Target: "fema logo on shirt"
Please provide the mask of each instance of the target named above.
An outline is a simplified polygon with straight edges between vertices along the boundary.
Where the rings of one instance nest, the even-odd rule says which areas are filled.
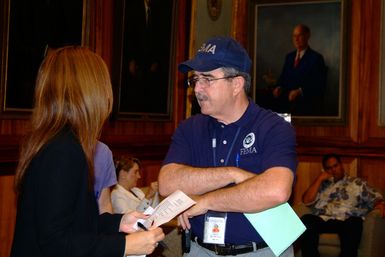
[[[243,141],[243,147],[245,148],[240,149],[240,155],[244,155],[253,153],[257,153],[256,147],[252,145],[255,143],[255,134],[252,132],[247,135],[246,136]]]
[[[252,132],[247,135],[246,136],[243,141],[243,146],[244,148],[248,148],[254,144],[255,140],[255,134]]]

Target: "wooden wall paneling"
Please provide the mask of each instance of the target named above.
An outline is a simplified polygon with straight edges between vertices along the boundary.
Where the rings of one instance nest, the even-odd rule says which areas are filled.
[[[359,46],[361,42],[362,38],[360,32],[361,27],[362,23],[362,15],[358,8],[360,3],[356,1],[351,1],[351,17],[349,29],[350,38],[349,59],[349,73],[348,78],[350,82],[349,91],[349,100],[348,109],[349,107],[348,117],[350,121],[350,132],[355,142],[359,141],[358,140],[359,126],[360,120],[362,120],[362,115],[359,114],[360,110],[359,104],[360,68],[360,62],[362,62],[362,54],[361,50]]]
[[[18,161],[19,151],[19,145],[21,138],[20,136],[6,135],[1,135],[0,133],[0,143],[1,141],[0,148],[0,176],[5,175],[13,175]]]
[[[161,165],[162,161],[143,161],[142,164],[143,168],[141,172],[141,178],[138,182],[138,187],[145,187],[149,186],[151,182],[157,181],[159,172]]]
[[[180,72],[178,72],[177,65],[187,59],[189,55],[190,28],[191,12],[192,0],[188,0],[186,1],[178,1],[177,21],[176,44],[177,50],[175,54],[175,68],[176,74],[174,74],[175,86],[174,85],[173,118],[173,124],[172,131],[178,126],[180,121],[186,117],[186,107],[185,102],[187,91],[186,82],[186,75]]]
[[[385,159],[383,158],[361,158],[360,161],[360,167],[359,172],[360,176],[366,180],[370,186],[371,186],[382,192],[385,198]]]
[[[14,182],[14,178],[13,174],[8,176],[0,176],[0,256],[5,257],[10,256],[11,245],[13,239],[14,229],[16,217],[16,197],[13,188]]]
[[[380,1],[374,0],[369,1],[352,3],[353,11],[355,13],[360,14],[361,19],[355,19],[353,24],[355,37],[352,41],[353,44],[358,44],[354,47],[358,50],[357,61],[353,63],[358,67],[352,67],[357,72],[352,75],[356,76],[354,86],[351,91],[352,93],[357,95],[352,102],[355,106],[358,106],[357,118],[358,118],[357,130],[359,134],[358,142],[363,143],[367,142],[368,138],[370,137],[369,132],[370,127],[375,128],[377,123],[378,107],[379,69],[378,65],[379,61],[379,46],[380,24],[380,12],[381,8]],[[367,104],[370,102],[375,104]]]
[[[385,38],[380,29],[382,22],[382,26],[385,26],[383,23],[385,17],[380,16],[385,14],[385,10],[381,14],[381,0],[373,1],[373,6],[371,10],[373,18],[371,26],[375,27],[374,28],[372,39],[372,45],[373,51],[370,51],[370,55],[369,58],[372,59],[373,66],[373,70],[371,74],[371,79],[370,84],[373,84],[369,91],[373,93],[372,94],[370,100],[366,101],[366,105],[369,109],[367,113],[370,124],[367,131],[368,137],[368,142],[371,144],[376,142],[381,141],[382,145],[385,145],[385,126],[378,126],[379,105],[378,101],[385,101],[385,99],[379,99],[380,73],[381,70],[378,64],[381,62],[379,60],[381,51],[385,51],[385,41],[381,42],[381,37]],[[369,101],[377,104],[369,104],[368,105]],[[369,21],[367,21],[366,26],[369,26]],[[381,75],[385,77],[385,74]],[[383,62],[382,65],[385,65]]]
[[[248,29],[247,27],[248,21],[247,19],[249,10],[248,5],[249,7],[249,1],[247,0],[233,0],[232,27],[232,37],[234,38],[242,44],[245,48],[249,47],[248,40]]]
[[[296,179],[292,195],[292,203],[295,204],[302,202],[302,195],[308,187],[311,184],[321,171],[322,167],[320,159],[321,158],[315,157],[311,158],[306,158],[306,160],[303,160],[299,162],[297,169],[296,175]]]
[[[91,30],[90,37],[90,47],[95,50],[95,52],[102,56],[107,65],[110,69],[111,73],[112,61],[112,49],[114,36],[113,35],[114,29],[113,31],[114,19],[113,21],[114,13],[114,3],[115,1],[89,0],[91,2],[90,7]]]
[[[373,151],[383,152],[382,146],[385,145],[385,128],[378,126],[378,118],[379,74],[380,70],[379,68],[380,44],[381,0],[370,0],[368,1],[351,1],[351,10],[352,14],[351,25],[351,47],[350,70],[350,102],[349,107],[350,113],[349,117],[352,124],[350,128],[352,137],[356,139],[359,144],[369,148],[373,146]]]

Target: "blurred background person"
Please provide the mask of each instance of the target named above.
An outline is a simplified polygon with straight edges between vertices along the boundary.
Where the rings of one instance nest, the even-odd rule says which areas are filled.
[[[116,185],[117,181],[115,169],[112,152],[107,145],[100,141],[97,142],[94,159],[95,177],[95,181],[94,186],[95,196],[98,202],[99,210],[100,215],[105,212],[113,213],[111,201],[111,187]]]
[[[343,164],[339,155],[332,153],[324,155],[322,165],[324,170],[320,174],[303,194],[303,203],[311,207],[313,213],[302,216],[301,219],[307,229],[300,237],[300,241],[302,257],[315,257],[320,256],[318,250],[319,238],[319,234],[326,233],[338,233],[341,247],[340,257],[356,257],[362,234],[364,216],[373,209],[379,209],[381,216],[385,218],[385,203],[382,195],[361,178],[348,176],[345,172]]]
[[[141,164],[139,159],[129,156],[122,156],[115,161],[116,172],[116,176],[118,180],[118,184],[113,188],[111,195],[113,211],[115,213],[124,213],[135,210],[143,212],[150,206],[155,207],[159,202],[158,186],[158,182],[152,182],[148,188],[147,192],[145,193],[139,188],[135,186],[137,186],[137,182],[141,177],[140,171],[141,169]]]

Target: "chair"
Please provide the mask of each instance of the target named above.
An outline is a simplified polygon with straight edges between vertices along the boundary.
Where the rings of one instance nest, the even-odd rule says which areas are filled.
[[[358,257],[385,257],[385,218],[381,218],[379,210],[373,210],[366,215],[363,224],[363,230],[360,245],[358,251]],[[319,244],[319,252],[322,257],[338,257],[340,250],[340,244],[338,235],[334,233],[326,233],[320,235]],[[303,216],[304,214],[311,213],[310,208],[301,203],[293,206],[293,208],[299,217]],[[301,257],[301,251],[299,250],[295,253],[295,257]]]

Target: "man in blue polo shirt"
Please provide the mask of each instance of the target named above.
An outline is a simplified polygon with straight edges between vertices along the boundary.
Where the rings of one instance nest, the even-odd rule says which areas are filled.
[[[170,147],[159,174],[159,192],[165,196],[179,189],[192,196],[198,203],[178,217],[183,229],[190,229],[192,235],[191,250],[186,256],[192,257],[234,255],[245,257],[258,256],[275,256],[271,250],[242,213],[262,211],[288,201],[291,193],[297,163],[295,133],[293,127],[277,114],[259,107],[247,95],[251,85],[250,69],[251,61],[245,49],[237,42],[229,37],[213,37],[203,44],[193,59],[181,63],[178,68],[182,72],[192,72],[187,84],[193,88],[202,112],[181,123],[174,133]],[[281,256],[293,256],[293,250],[290,246]]]

